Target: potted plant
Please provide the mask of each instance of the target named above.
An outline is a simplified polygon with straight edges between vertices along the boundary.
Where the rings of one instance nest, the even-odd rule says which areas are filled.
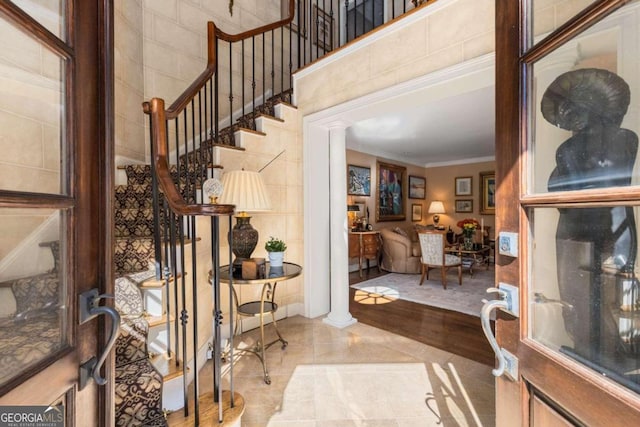
[[[287,247],[284,241],[275,237],[271,236],[265,245],[265,248],[268,253],[270,265],[272,267],[282,267],[284,252]]]

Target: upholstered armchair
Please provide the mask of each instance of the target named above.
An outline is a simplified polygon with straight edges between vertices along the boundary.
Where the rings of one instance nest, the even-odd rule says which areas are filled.
[[[418,234],[421,250],[421,277],[419,285],[423,284],[425,277],[429,280],[429,270],[437,268],[441,270],[441,278],[444,289],[446,289],[447,279],[446,275],[449,268],[458,267],[458,280],[460,286],[462,281],[462,261],[461,257],[451,254],[445,252],[446,243],[446,233],[437,231],[425,231]]]
[[[411,238],[415,233],[412,229],[408,231],[397,228],[395,229],[383,229],[379,231],[382,238],[382,251],[383,251],[381,268],[386,271],[401,273],[411,273],[415,274],[420,272],[420,246],[416,239]]]

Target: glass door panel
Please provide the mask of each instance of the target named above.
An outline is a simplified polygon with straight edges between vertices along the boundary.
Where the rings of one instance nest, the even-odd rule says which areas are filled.
[[[13,25],[11,21],[0,19],[0,94],[0,180],[0,190],[6,190],[53,194],[67,194],[68,190],[62,178],[65,174],[66,165],[62,148],[66,130],[65,115],[65,68],[66,60],[50,50],[41,42],[36,40]]]
[[[66,20],[66,14],[67,2],[64,0],[11,0],[18,6],[44,27],[63,41],[67,41]]]
[[[66,210],[47,209],[0,208],[0,387],[36,365],[53,356],[68,345],[68,316],[66,270],[67,265],[66,220]]]
[[[604,19],[596,25],[556,49],[532,65],[529,113],[530,144],[533,151],[529,194],[637,185],[640,181],[640,165],[637,161],[638,137],[640,130],[640,44],[637,37],[640,23],[640,3],[633,2]]]
[[[597,0],[531,0],[533,29],[533,33],[536,40],[556,29],[568,21],[588,6]]]

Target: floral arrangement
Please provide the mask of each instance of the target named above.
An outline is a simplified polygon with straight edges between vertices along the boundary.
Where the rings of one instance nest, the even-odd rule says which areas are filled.
[[[476,230],[480,225],[478,221],[472,218],[466,218],[457,222],[457,226],[462,229],[462,231],[465,237],[472,237]]]

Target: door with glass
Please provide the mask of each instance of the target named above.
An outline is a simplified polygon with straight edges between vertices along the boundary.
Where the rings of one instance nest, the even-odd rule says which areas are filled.
[[[522,0],[496,3],[497,123],[497,207],[498,249],[497,282],[513,285],[520,290],[518,317],[501,312],[496,325],[499,345],[518,359],[509,364],[514,378],[503,375],[497,379],[497,426],[526,425],[640,425],[640,266],[638,256],[640,212],[640,164],[638,139],[640,132],[640,1],[598,1]],[[507,247],[516,241],[517,249]]]
[[[4,420],[33,420],[39,414],[51,425],[111,425],[110,360],[101,368],[100,348],[107,343],[111,322],[94,316],[96,307],[104,303],[94,297],[110,290],[108,225],[105,221],[110,191],[106,172],[111,164],[107,159],[109,85],[110,71],[104,60],[109,54],[108,1],[37,0],[0,0],[0,409]],[[46,407],[28,409],[24,406]]]

